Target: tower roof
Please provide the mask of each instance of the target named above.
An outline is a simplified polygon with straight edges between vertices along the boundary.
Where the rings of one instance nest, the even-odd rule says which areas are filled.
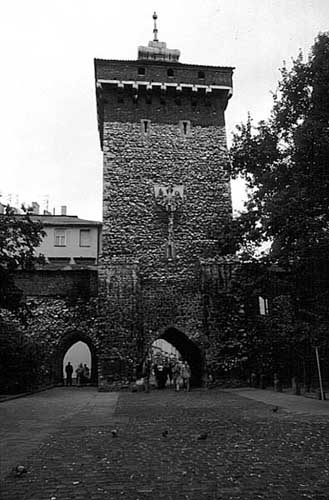
[[[149,41],[148,46],[138,46],[138,60],[154,60],[178,62],[180,55],[180,51],[177,49],[171,49],[167,48],[167,43],[158,41],[158,31],[156,22],[157,20],[157,15],[154,11],[153,17],[154,23],[154,27],[153,32],[154,36],[152,41]]]

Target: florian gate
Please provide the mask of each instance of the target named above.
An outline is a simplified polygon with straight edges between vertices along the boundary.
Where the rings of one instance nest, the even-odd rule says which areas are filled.
[[[92,380],[104,391],[131,380],[153,341],[162,338],[172,344],[191,365],[193,384],[200,385],[207,370],[207,361],[214,346],[211,340],[219,334],[218,301],[229,285],[233,264],[216,256],[218,245],[215,237],[232,216],[232,212],[224,113],[232,91],[232,67],[213,67],[179,63],[179,50],[168,49],[164,42],[158,42],[156,24],[153,39],[146,47],[139,47],[137,60],[95,60],[95,78],[99,135],[103,156],[103,218],[102,251],[98,269],[43,271],[17,274],[17,283],[25,293],[29,312],[28,327],[31,335],[38,339],[47,353],[47,362],[53,381],[60,382],[63,376],[62,363],[67,349],[80,339],[90,347],[92,361]]]

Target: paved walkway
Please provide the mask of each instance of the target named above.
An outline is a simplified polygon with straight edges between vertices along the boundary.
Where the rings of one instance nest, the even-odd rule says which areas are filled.
[[[229,392],[251,399],[265,403],[276,407],[276,406],[287,411],[300,414],[317,415],[325,415],[329,416],[329,401],[324,401],[312,398],[308,398],[301,396],[265,390],[247,388],[245,389],[230,389]]]
[[[58,388],[32,396],[0,403],[1,500],[218,500],[222,499],[247,500],[300,500],[304,499],[329,500],[329,428],[328,413],[319,413],[319,402],[323,410],[328,403],[314,400],[304,402],[313,405],[304,411],[297,407],[293,409],[292,396],[280,395],[266,391],[243,390],[226,392],[215,389],[176,393],[168,390],[146,393],[99,393],[92,389]],[[17,478],[10,470],[18,464],[24,465],[28,472]],[[277,396],[282,398],[279,411],[272,411],[278,404]],[[296,397],[295,405],[305,404]],[[260,398],[268,398],[265,403],[255,399]],[[116,436],[111,435],[115,428]]]

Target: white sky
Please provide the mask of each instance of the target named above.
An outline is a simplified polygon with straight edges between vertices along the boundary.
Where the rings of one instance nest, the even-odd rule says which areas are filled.
[[[300,48],[307,54],[318,32],[328,30],[329,0],[122,0],[118,2],[109,0],[6,0],[0,4],[0,43],[1,49],[0,110],[1,164],[0,189],[4,203],[12,193],[12,203],[36,200],[44,207],[47,194],[49,198],[49,209],[56,207],[57,214],[61,205],[68,205],[68,212],[82,217],[101,220],[102,191],[102,158],[97,131],[93,58],[118,59],[137,59],[137,45],[148,43],[152,36],[154,9],[158,14],[159,39],[166,42],[170,48],[181,49],[181,62],[236,67],[234,75],[234,93],[227,110],[227,129],[229,138],[236,124],[245,121],[248,110],[256,120],[267,118],[272,102],[270,91],[275,90],[283,60],[289,61],[296,56]],[[234,192],[234,205],[238,208],[242,190],[237,188]]]

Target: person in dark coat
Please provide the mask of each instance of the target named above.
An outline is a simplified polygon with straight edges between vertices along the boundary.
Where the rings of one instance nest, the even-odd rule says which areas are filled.
[[[84,381],[83,378],[83,366],[81,362],[76,370],[76,380],[77,386],[82,386]]]
[[[154,367],[154,372],[157,383],[158,388],[161,389],[165,388],[166,382],[167,382],[168,372],[167,368],[162,364],[156,364]]]
[[[72,380],[73,368],[70,362],[69,361],[65,368],[66,378],[66,386],[72,386]]]
[[[167,360],[167,369],[169,381],[170,387],[172,386],[173,382],[173,364],[171,360]]]

